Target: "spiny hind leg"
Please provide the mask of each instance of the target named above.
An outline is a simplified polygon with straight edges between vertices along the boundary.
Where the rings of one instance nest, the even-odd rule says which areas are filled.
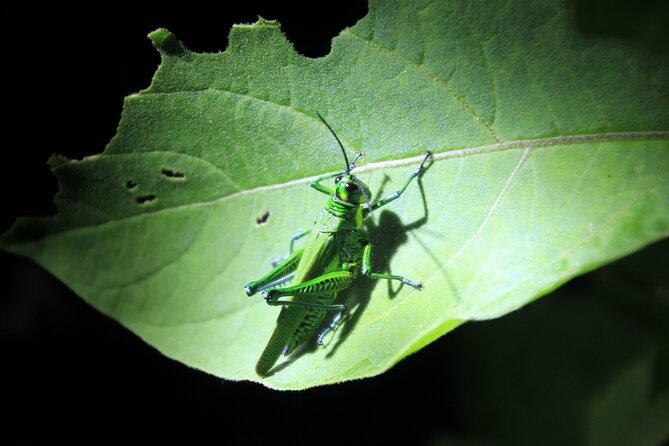
[[[418,289],[422,288],[422,283],[418,282],[408,279],[401,275],[395,275],[387,274],[375,273],[371,271],[371,251],[372,247],[371,244],[366,244],[363,251],[362,266],[361,273],[365,276],[369,278],[378,279],[397,280],[414,288]]]
[[[318,345],[322,345],[324,344],[323,340],[328,333],[333,332],[338,328],[342,321],[347,315],[347,310],[346,306],[342,305],[343,308],[339,311],[338,311],[328,327],[327,327],[318,335],[317,340]]]
[[[394,193],[385,198],[378,201],[371,206],[371,211],[376,210],[392,202],[400,197],[405,191],[413,179],[421,175],[424,170],[424,166],[428,158],[432,155],[430,151],[427,151],[424,156],[419,166],[416,171],[412,172],[407,178],[401,187]],[[368,211],[364,213],[365,217],[369,212],[369,209]]]
[[[318,345],[323,345],[323,339],[327,333],[337,328],[343,318],[342,315],[345,315],[347,310],[346,306],[338,304],[333,304],[338,294],[334,293],[324,293],[316,297],[315,303],[320,304],[322,307],[314,308],[310,308],[293,337],[290,343],[287,344],[284,354],[290,354],[297,346],[307,339],[312,337],[312,335],[319,327],[329,311],[335,312],[335,315],[328,327],[321,331],[317,338]]]
[[[274,289],[263,292],[268,305],[294,306],[319,310],[333,311],[337,312],[331,324],[324,330],[319,335],[317,339],[318,344],[322,345],[324,337],[331,331],[336,329],[340,322],[346,310],[346,305],[332,303],[338,292],[350,287],[355,275],[349,271],[337,271],[331,273],[325,274],[314,279],[297,285],[281,289]],[[319,296],[315,302],[287,301],[278,300],[283,296]],[[291,351],[290,347],[287,351]]]
[[[308,308],[318,308],[328,310],[343,310],[345,306],[338,304],[329,304],[318,302],[310,302],[290,301],[278,300],[282,297],[290,296],[299,297],[315,296],[325,294],[335,294],[349,287],[354,279],[354,275],[349,271],[337,271],[325,274],[314,279],[292,286],[280,289],[273,289],[262,292],[267,303],[274,306],[298,306]]]

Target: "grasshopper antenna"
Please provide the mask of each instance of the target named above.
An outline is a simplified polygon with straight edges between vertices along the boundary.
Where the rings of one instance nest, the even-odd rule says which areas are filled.
[[[318,111],[316,111],[316,113],[322,122],[323,122],[333,135],[337,141],[342,151],[346,164],[346,174],[350,173],[351,169],[351,165],[348,160],[344,147],[337,135],[332,128],[326,121]]]

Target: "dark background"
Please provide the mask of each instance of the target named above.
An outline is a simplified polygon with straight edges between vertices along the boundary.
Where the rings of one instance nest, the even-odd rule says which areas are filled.
[[[498,321],[468,324],[404,361],[380,377],[299,392],[277,392],[249,382],[227,382],[168,359],[115,322],[92,309],[55,278],[30,261],[0,252],[3,289],[0,301],[1,385],[2,405],[11,412],[3,416],[1,438],[9,438],[11,444],[28,444],[42,436],[83,441],[205,437],[226,443],[251,444],[276,440],[293,444],[343,442],[381,444],[406,434],[417,444],[438,441],[444,433],[498,437],[494,419],[503,419],[501,406],[480,401],[481,420],[491,421],[486,427],[472,421],[471,411],[462,411],[463,401],[475,408],[481,395],[463,390],[461,383],[471,382],[492,364],[486,358],[472,355],[472,346],[496,345],[503,333],[518,336],[497,347],[495,368],[507,362],[532,363],[515,346],[531,337],[534,345],[550,344],[564,335],[557,330],[539,330],[564,310],[575,316],[585,310],[571,308],[573,302],[596,298],[604,276],[583,276],[562,289],[563,296],[552,296]],[[76,158],[101,152],[116,130],[124,97],[147,87],[160,59],[145,34],[159,27],[166,27],[195,52],[215,52],[225,48],[231,24],[255,22],[258,15],[277,20],[300,53],[316,58],[328,53],[331,38],[366,14],[366,1],[328,3],[315,9],[309,7],[248,1],[243,5],[185,3],[171,6],[156,2],[148,7],[99,2],[96,6],[26,5],[7,15],[4,40],[5,106],[11,124],[4,128],[10,144],[3,144],[2,186],[4,202],[0,231],[4,232],[19,215],[49,215],[56,211],[51,201],[58,187],[45,162],[53,152]],[[585,31],[630,36],[657,51],[666,52],[666,27],[637,25],[633,23],[666,23],[666,8],[652,1],[643,8],[626,6],[624,2],[589,1],[577,5],[577,22]],[[633,272],[630,279],[641,295],[655,286],[653,280]],[[505,374],[511,388],[526,380],[522,369]],[[666,263],[666,244],[646,255]],[[633,342],[618,362],[635,355]],[[633,322],[645,326],[652,323],[646,314]],[[588,330],[588,318],[569,328]]]

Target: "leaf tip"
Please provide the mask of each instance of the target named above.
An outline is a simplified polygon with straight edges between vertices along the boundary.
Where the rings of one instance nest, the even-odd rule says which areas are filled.
[[[276,28],[280,28],[280,24],[277,20],[269,19],[269,20],[262,17],[263,16],[258,16],[258,20],[257,21],[253,26],[263,27]]]
[[[49,159],[48,158],[47,165],[53,170],[54,170],[67,163],[70,162],[70,159],[64,156],[57,154],[52,154]]]
[[[234,24],[232,28],[253,29],[264,28],[281,29],[280,23],[276,20],[270,19],[266,19],[259,15],[257,21],[254,23],[244,23]]]
[[[148,34],[149,39],[151,40],[153,44],[161,53],[176,56],[181,55],[187,51],[182,42],[177,39],[176,36],[166,29],[160,28]]]

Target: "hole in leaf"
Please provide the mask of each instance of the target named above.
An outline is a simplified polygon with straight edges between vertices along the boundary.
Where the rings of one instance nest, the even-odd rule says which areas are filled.
[[[127,189],[132,190],[138,186],[138,183],[133,180],[128,180],[126,184]]]
[[[182,179],[186,178],[184,173],[165,168],[164,167],[161,171],[161,173],[166,177],[176,179]]]
[[[260,217],[256,218],[256,224],[257,226],[261,226],[267,223],[269,219],[270,215],[270,214],[269,210],[262,215]]]
[[[157,198],[157,196],[153,194],[147,194],[149,195],[144,195],[136,197],[136,199],[135,199],[137,203],[142,205],[147,204],[153,201]]]

